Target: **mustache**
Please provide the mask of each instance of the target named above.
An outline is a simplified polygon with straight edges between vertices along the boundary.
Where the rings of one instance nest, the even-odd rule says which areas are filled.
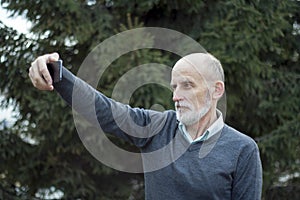
[[[189,103],[185,102],[175,102],[175,108],[186,107],[191,107],[191,105]]]

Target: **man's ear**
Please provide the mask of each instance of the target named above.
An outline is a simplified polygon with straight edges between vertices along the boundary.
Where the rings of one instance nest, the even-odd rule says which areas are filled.
[[[223,81],[216,81],[214,86],[214,90],[212,94],[212,98],[215,99],[220,99],[224,93],[225,91],[225,86]]]

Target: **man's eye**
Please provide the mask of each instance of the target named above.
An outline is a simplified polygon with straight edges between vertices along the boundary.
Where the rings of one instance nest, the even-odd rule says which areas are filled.
[[[188,88],[192,87],[192,84],[190,83],[184,83],[183,86],[184,88]]]

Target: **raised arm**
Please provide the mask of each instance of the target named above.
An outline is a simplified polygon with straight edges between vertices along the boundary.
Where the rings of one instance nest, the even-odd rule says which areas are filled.
[[[93,88],[82,80],[78,78],[65,68],[63,68],[62,75],[63,77],[61,81],[54,84],[47,68],[47,63],[50,62],[57,61],[60,56],[56,53],[52,54],[48,54],[38,57],[32,64],[29,71],[29,76],[34,86],[40,90],[51,90],[55,89],[66,102],[83,117],[93,125],[96,123],[100,125],[104,132],[111,133],[119,137],[127,140],[139,147],[141,147],[145,145],[151,136],[159,133],[167,120],[168,112],[163,113],[136,108],[131,108],[130,106],[119,103],[105,96],[101,93]]]

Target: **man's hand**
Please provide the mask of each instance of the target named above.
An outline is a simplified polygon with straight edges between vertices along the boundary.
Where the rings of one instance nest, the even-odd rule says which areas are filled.
[[[29,76],[33,85],[38,89],[41,90],[47,90],[52,91],[54,88],[52,84],[53,84],[53,81],[47,67],[47,63],[53,62],[58,60],[59,58],[59,54],[57,53],[54,53],[50,54],[46,54],[37,58],[37,59],[33,61],[30,68],[29,69]]]

